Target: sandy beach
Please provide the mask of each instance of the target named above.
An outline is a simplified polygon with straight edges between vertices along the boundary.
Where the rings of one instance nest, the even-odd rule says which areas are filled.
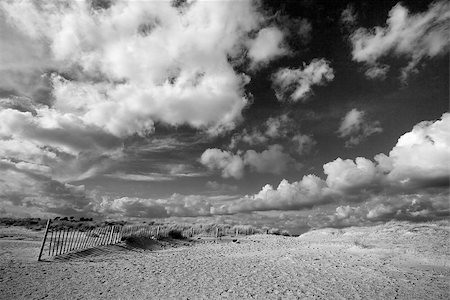
[[[0,242],[0,299],[225,299],[448,299],[450,295],[449,223],[423,223],[417,224],[392,222],[385,225],[370,227],[339,229],[324,229],[311,231],[299,237],[288,237],[269,235],[257,235],[238,238],[238,242],[226,241],[199,240],[195,243],[181,242],[171,246],[170,243],[156,251],[128,248],[121,245],[98,248],[84,255],[74,255],[43,262],[36,261],[41,233],[15,229],[2,228],[3,233]]]

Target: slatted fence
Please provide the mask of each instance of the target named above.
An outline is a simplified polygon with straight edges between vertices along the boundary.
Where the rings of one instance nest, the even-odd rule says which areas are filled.
[[[84,230],[80,230],[68,227],[52,227],[48,221],[42,242],[38,260],[42,260],[44,258],[49,258],[68,253],[105,245],[111,245],[119,243],[122,239],[123,235],[123,226],[117,225],[100,227]]]
[[[154,225],[110,225],[87,229],[77,229],[62,225],[58,225],[52,226],[51,221],[48,220],[39,255],[38,260],[46,259],[73,252],[75,252],[100,246],[111,245],[117,244],[130,238],[146,238],[157,239],[167,237],[178,237],[189,238],[195,236],[206,236],[216,238],[220,238],[227,235],[230,236],[247,235],[256,233],[252,228],[219,228],[219,227],[176,229],[164,226]]]

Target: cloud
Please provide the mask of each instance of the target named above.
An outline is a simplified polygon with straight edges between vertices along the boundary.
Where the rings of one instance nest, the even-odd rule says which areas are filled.
[[[314,175],[307,175],[297,182],[290,183],[286,180],[282,180],[275,190],[271,185],[266,185],[256,194],[250,196],[246,196],[231,204],[228,208],[229,211],[234,213],[239,212],[265,211],[268,210],[294,210],[311,208],[312,206],[323,204],[331,200],[326,184],[322,179]]]
[[[143,174],[129,174],[121,172],[115,172],[117,173],[107,174],[105,175],[106,177],[124,180],[127,181],[141,181],[146,182],[144,181],[150,182],[169,181],[175,179],[174,177],[168,176],[164,174],[157,173]]]
[[[444,186],[448,185],[449,179],[449,171],[448,167],[450,160],[450,134],[448,130],[450,123],[450,113],[444,113],[439,121],[424,121],[417,124],[410,132],[406,133],[400,137],[397,143],[390,152],[388,156],[381,154],[377,155],[375,159],[379,164],[380,168],[385,172],[389,172],[387,176],[390,181],[397,182],[404,186]]]
[[[338,128],[339,137],[344,138],[348,138],[344,146],[349,147],[355,146],[362,142],[368,137],[373,134],[383,132],[378,121],[369,122],[366,118],[366,113],[355,108],[348,112],[342,120],[341,124],[339,130]]]
[[[371,79],[378,79],[383,80],[386,78],[386,74],[387,74],[390,68],[389,66],[384,64],[380,65],[381,64],[376,64],[376,65],[369,67],[365,72],[366,77],[370,78]]]
[[[298,35],[303,43],[305,44],[309,42],[311,38],[312,26],[310,22],[306,19],[302,19],[299,21],[298,28],[298,32],[297,30]]]
[[[242,132],[237,134],[234,134],[231,139],[229,147],[230,149],[234,149],[238,147],[239,143],[243,143],[247,144],[251,146],[263,144],[267,142],[268,141],[268,137],[263,133],[256,129],[254,128],[250,133],[245,127]]]
[[[238,190],[238,186],[234,185],[230,185],[225,183],[220,183],[216,181],[209,181],[206,183],[206,187],[214,191],[231,192],[235,192]]]
[[[448,217],[450,213],[448,200],[449,186],[450,140],[448,130],[450,123],[450,114],[446,113],[439,120],[420,122],[410,131],[399,138],[397,143],[388,154],[379,154],[372,160],[360,156],[354,160],[339,158],[324,165],[325,180],[313,174],[303,176],[302,180],[291,182],[283,178],[277,187],[266,185],[255,194],[246,196],[224,195],[215,196],[174,194],[166,198],[156,199],[133,198],[127,197],[114,199],[105,196],[101,197],[86,192],[84,186],[58,182],[48,176],[45,166],[22,161],[18,163],[4,159],[0,162],[2,178],[9,178],[8,182],[0,181],[0,199],[9,212],[18,207],[25,207],[27,212],[49,213],[69,215],[106,215],[120,217],[152,217],[157,218],[231,215],[270,211],[304,211],[311,216],[308,221],[311,226],[334,226],[338,227],[367,224],[392,220],[430,220]],[[283,149],[278,145],[273,145],[261,153],[255,151],[239,152],[235,154],[217,149],[207,149],[202,156],[201,162],[211,168],[221,170],[223,176],[234,177],[243,175],[245,166],[266,172],[272,162],[283,160],[278,157]],[[207,185],[212,189],[224,189],[229,187],[212,181]],[[235,166],[233,160],[240,161]],[[334,209],[333,213],[328,212],[330,208]]]
[[[52,76],[52,93],[55,98],[52,107],[56,110],[72,114],[88,126],[96,126],[118,137],[125,137],[135,133],[143,135],[153,132],[155,122],[161,122],[176,126],[186,124],[209,132],[213,134],[234,128],[242,119],[241,112],[248,103],[245,86],[251,80],[248,76],[235,71],[236,63],[247,59],[257,63],[265,63],[288,52],[283,43],[283,32],[275,24],[262,28],[269,20],[257,1],[192,2],[187,5],[172,5],[170,1],[121,1],[113,2],[101,9],[87,1],[61,2],[43,4],[31,1],[2,2],[0,9],[7,22],[1,26],[7,36],[15,36],[11,32],[19,31],[25,45],[34,45],[44,53],[51,53],[43,59],[37,59],[38,51],[25,53],[33,61],[39,62],[39,66],[30,65],[29,70],[24,63],[23,72],[33,74],[39,71],[56,70]],[[23,56],[14,53],[14,47],[6,47],[2,49],[11,59],[11,69],[19,65]],[[252,32],[257,32],[254,39],[250,38]]]
[[[312,85],[324,85],[328,82],[334,80],[334,74],[333,69],[329,66],[329,62],[324,59],[313,59],[309,65],[304,64],[302,68],[295,69],[283,68],[272,75],[273,88],[275,89],[276,96],[279,101],[305,102],[312,93]]]
[[[348,226],[390,219],[426,219],[439,218],[450,214],[448,202],[448,192],[450,173],[448,166],[450,162],[450,137],[447,129],[450,125],[450,114],[445,113],[440,120],[422,122],[416,125],[413,130],[401,136],[388,155],[379,154],[372,160],[360,156],[354,160],[338,158],[324,165],[325,180],[311,174],[303,177],[300,181],[290,183],[284,178],[276,189],[269,185],[264,186],[258,193],[230,202],[224,210],[232,213],[271,210],[311,209],[315,207],[339,204],[335,214],[331,215],[316,214],[317,219],[310,222],[313,226]],[[361,202],[365,205],[358,206]]]
[[[244,156],[244,163],[249,166],[253,170],[259,173],[265,173],[280,174],[287,170],[290,165],[298,165],[292,157],[284,152],[284,149],[281,145],[275,144],[268,147],[268,149],[263,151],[259,153],[253,150],[247,150]]]
[[[270,140],[283,138],[289,135],[294,131],[295,125],[294,121],[287,114],[283,114],[278,116],[273,117],[269,117],[261,126],[253,128],[251,131],[244,128],[242,132],[237,134],[233,134],[229,147],[232,149],[236,148],[240,143],[244,143],[252,146],[266,144]]]
[[[351,4],[350,4],[342,11],[340,21],[345,28],[350,29],[352,28],[356,25],[358,17],[358,16],[353,5]]]
[[[260,30],[256,35],[255,39],[249,41],[247,46],[248,48],[248,53],[247,55],[251,61],[252,68],[266,64],[275,58],[282,56],[288,55],[290,52],[286,45],[284,45],[285,34],[281,30],[276,27],[267,27]]]
[[[293,124],[293,120],[289,118],[287,114],[285,114],[275,117],[271,117],[266,120],[265,124],[266,128],[265,135],[271,138],[277,138],[281,136],[283,136],[287,134],[292,130]]]
[[[222,177],[227,178],[232,177],[238,179],[243,177],[244,173],[244,167],[245,165],[243,160],[239,154],[232,154],[231,152],[214,148],[205,150],[201,156],[200,161],[201,163],[211,170],[221,169]]]
[[[41,216],[50,214],[81,215],[92,214],[92,200],[90,195],[85,189],[84,185],[76,185],[60,182],[52,179],[49,173],[49,168],[44,166],[32,163],[28,163],[23,161],[17,162],[5,159],[0,159],[0,177],[8,180],[0,180],[0,201],[2,205],[14,211],[18,208],[30,214]]]
[[[408,65],[402,69],[401,79],[405,81],[411,72],[415,72],[419,63],[425,59],[434,57],[448,52],[448,33],[450,29],[450,4],[446,1],[437,1],[430,4],[428,10],[422,13],[412,14],[401,4],[395,5],[390,11],[385,27],[375,27],[371,29],[359,28],[351,34],[350,39],[353,48],[352,52],[353,60],[359,62],[363,62],[370,68],[376,67],[380,59],[384,57],[392,54],[405,57],[409,59]],[[371,79],[374,72],[368,72],[367,74]]]
[[[367,189],[371,187],[376,187],[380,184],[381,176],[380,172],[375,163],[368,159],[361,157],[357,157],[354,161],[350,159],[344,160],[338,157],[336,160],[327,163],[323,165],[324,172],[327,176],[326,181],[328,186],[334,190],[339,191],[358,191],[362,189]]]
[[[358,191],[365,191],[373,189],[380,191],[399,193],[414,193],[418,190],[425,190],[429,188],[443,188],[449,185],[449,173],[448,165],[450,161],[450,136],[447,129],[450,124],[450,114],[445,112],[439,120],[433,121],[425,121],[417,124],[410,132],[406,133],[399,138],[397,143],[387,155],[382,153],[376,155],[373,161],[366,158],[358,157],[354,161],[349,159],[345,160],[339,158],[324,165],[324,171],[327,176],[326,181],[329,187],[341,191],[349,190]]]
[[[316,142],[311,136],[303,134],[298,134],[294,136],[293,136],[292,140],[297,146],[297,153],[300,155],[309,154],[316,144]]]
[[[269,145],[268,149],[258,152],[254,150],[247,150],[244,154],[241,150],[234,154],[232,152],[215,148],[205,150],[201,156],[200,161],[201,163],[211,170],[221,170],[222,177],[227,178],[232,177],[236,179],[239,179],[243,177],[246,165],[252,170],[259,173],[265,173],[280,174],[293,165],[298,167],[298,165],[292,157],[288,154],[284,153],[284,149],[280,144]]]
[[[246,144],[251,146],[255,146],[267,144],[270,141],[275,141],[279,142],[286,140],[288,144],[290,144],[289,148],[295,148],[296,151],[291,151],[291,154],[296,154],[301,155],[308,154],[313,149],[316,144],[316,142],[312,136],[304,134],[298,132],[298,127],[293,119],[288,116],[288,114],[284,114],[274,117],[270,117],[262,124],[258,127],[254,128],[249,132],[245,127],[242,132],[233,135],[229,147],[231,149],[235,149],[240,145]]]
[[[190,217],[211,216],[215,214],[223,214],[219,211],[222,202],[226,202],[236,197],[230,196],[219,196],[185,195],[175,193],[167,198],[160,199],[140,198],[125,197],[114,199],[105,198],[97,205],[96,209],[101,213],[106,213],[109,215],[121,217],[160,218],[177,217]]]

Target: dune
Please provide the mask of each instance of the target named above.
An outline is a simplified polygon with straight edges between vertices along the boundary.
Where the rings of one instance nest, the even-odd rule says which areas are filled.
[[[313,230],[298,237],[263,235],[240,237],[236,243],[230,239],[219,242],[207,240],[154,243],[127,245],[100,247],[82,255],[70,255],[50,261],[36,262],[40,242],[33,238],[18,240],[4,234],[0,240],[0,299],[215,299],[449,299],[450,281],[449,247],[450,223],[445,221],[424,223],[390,222],[379,226]]]

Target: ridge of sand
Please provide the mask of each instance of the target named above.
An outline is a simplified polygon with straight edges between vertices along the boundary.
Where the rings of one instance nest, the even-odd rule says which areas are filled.
[[[449,222],[431,223],[418,223],[392,222],[381,226],[338,229],[326,229],[311,231],[299,237],[287,237],[267,235],[258,235],[239,238],[240,243],[218,243],[208,242],[157,251],[124,251],[111,247],[98,255],[87,256],[71,259],[49,262],[35,262],[35,252],[39,245],[39,241],[23,241],[0,239],[0,299],[231,299],[446,299],[450,298]]]

